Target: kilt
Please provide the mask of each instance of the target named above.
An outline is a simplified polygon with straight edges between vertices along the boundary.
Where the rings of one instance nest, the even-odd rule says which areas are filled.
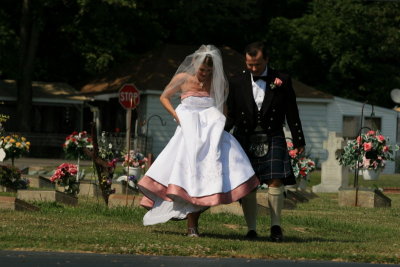
[[[296,180],[294,176],[287,148],[286,140],[283,135],[279,135],[270,137],[269,142],[269,150],[267,154],[262,157],[256,158],[249,156],[252,166],[257,176],[260,180],[261,184],[266,183],[271,179],[281,179],[284,185],[291,185],[296,184]]]

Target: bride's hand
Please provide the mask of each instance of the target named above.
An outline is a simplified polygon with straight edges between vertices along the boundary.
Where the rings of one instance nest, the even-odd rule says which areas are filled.
[[[179,117],[178,117],[176,112],[174,112],[173,117],[177,124],[180,125],[180,122]]]

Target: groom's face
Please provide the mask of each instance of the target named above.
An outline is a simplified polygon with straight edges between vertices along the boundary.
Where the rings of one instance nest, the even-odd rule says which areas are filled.
[[[258,51],[256,55],[252,56],[253,55],[246,54],[245,62],[248,70],[254,75],[257,76],[261,75],[264,71],[266,67],[268,62],[268,58],[264,59],[262,52],[263,51]]]

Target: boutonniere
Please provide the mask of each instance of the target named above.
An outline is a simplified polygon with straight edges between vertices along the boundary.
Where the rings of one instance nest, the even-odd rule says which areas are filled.
[[[276,87],[280,87],[282,84],[282,80],[278,79],[280,78],[275,78],[274,82],[270,84],[270,87],[272,90],[276,88]]]

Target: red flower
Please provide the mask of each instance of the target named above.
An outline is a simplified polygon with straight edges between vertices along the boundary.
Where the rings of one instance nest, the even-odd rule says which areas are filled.
[[[370,151],[372,148],[372,143],[370,142],[366,143],[364,143],[363,146],[365,151]]]

